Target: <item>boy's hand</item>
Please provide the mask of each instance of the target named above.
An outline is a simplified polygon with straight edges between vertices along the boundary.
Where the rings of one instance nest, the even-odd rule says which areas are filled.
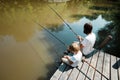
[[[70,60],[70,56],[64,56],[64,58],[68,59],[70,65],[74,63]]]
[[[64,58],[69,59],[71,57],[67,56],[64,56]]]

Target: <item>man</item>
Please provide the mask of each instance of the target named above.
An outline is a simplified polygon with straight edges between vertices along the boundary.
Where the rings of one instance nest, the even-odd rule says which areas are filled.
[[[82,50],[84,56],[85,54],[85,56],[89,54],[90,54],[90,53],[93,49],[94,43],[95,45],[96,38],[95,34],[92,32],[92,28],[93,28],[91,24],[89,23],[85,23],[84,26],[84,33],[87,35],[84,39],[79,36],[77,37],[80,42],[81,42],[80,47]]]

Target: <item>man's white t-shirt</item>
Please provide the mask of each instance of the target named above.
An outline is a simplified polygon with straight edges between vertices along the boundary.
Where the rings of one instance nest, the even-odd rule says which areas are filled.
[[[74,63],[70,65],[73,67],[79,66],[78,65],[82,58],[82,54],[81,51],[78,51],[78,53],[73,55],[73,56],[70,57],[70,60]]]
[[[82,51],[84,55],[88,55],[93,49],[94,43],[95,45],[96,37],[94,33],[90,33],[90,35],[89,33],[81,43],[84,47],[83,47]]]

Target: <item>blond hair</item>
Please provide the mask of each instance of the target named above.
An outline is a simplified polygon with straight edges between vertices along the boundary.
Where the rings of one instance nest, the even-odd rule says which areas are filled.
[[[74,42],[69,46],[69,50],[75,52],[80,50],[80,46],[79,43],[75,42]]]

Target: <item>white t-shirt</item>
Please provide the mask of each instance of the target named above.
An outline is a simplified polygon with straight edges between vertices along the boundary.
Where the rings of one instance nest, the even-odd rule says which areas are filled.
[[[95,45],[96,37],[94,33],[90,33],[90,35],[89,33],[81,43],[84,47],[83,47],[82,51],[84,55],[88,55],[93,49],[94,43]]]
[[[73,56],[70,57],[70,60],[74,63],[70,65],[73,67],[79,66],[78,65],[82,58],[82,54],[81,51],[78,51],[78,53],[73,55]]]

